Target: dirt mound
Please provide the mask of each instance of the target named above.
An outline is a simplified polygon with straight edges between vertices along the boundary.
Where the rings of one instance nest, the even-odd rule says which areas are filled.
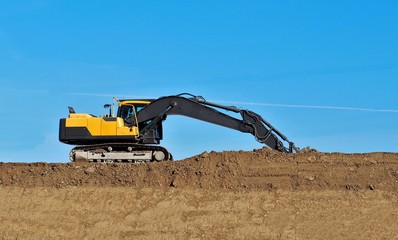
[[[390,153],[351,154],[310,152],[299,154],[284,154],[264,148],[248,152],[242,151],[236,152],[232,151],[203,153],[188,159],[172,162],[140,164],[101,164],[79,163],[58,164],[44,163],[0,163],[0,186],[37,187],[96,186],[112,186],[141,188],[145,187],[168,188],[184,188],[227,189],[233,190],[244,189],[273,190],[281,189],[290,190],[356,190],[367,189],[398,190],[398,154]]]
[[[299,154],[285,154],[265,149],[248,152],[218,152],[205,153],[181,161],[135,165],[123,164],[101,164],[77,163],[59,164],[37,163],[0,163],[0,239],[191,239],[397,239],[398,203],[398,154],[390,153],[352,154],[307,152]]]

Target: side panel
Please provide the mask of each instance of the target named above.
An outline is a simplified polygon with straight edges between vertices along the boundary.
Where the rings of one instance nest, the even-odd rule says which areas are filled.
[[[96,118],[92,117],[94,118],[89,118],[86,125],[81,125],[78,127],[86,127],[90,133],[90,134],[94,136],[98,136],[101,135],[102,129],[102,122],[101,118]],[[67,119],[67,123],[72,120],[73,119]],[[74,126],[76,126],[75,124]]]
[[[100,118],[100,122],[101,130],[99,135],[104,136],[116,136],[117,134],[117,123],[116,118]],[[91,125],[89,125],[89,130],[91,130]]]

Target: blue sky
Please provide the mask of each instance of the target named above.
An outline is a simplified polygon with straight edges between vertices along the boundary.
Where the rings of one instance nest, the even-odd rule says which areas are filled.
[[[379,151],[398,152],[398,100],[396,93],[398,86],[398,1],[168,1],[48,1],[44,0],[8,1],[0,0],[0,129],[0,161],[30,161],[67,162],[71,146],[58,143],[58,120],[67,116],[67,106],[74,106],[77,111],[100,115],[106,112],[101,106],[111,101],[112,97],[155,97],[186,92],[204,96],[207,100],[221,101],[257,112],[270,122],[300,147],[310,146],[324,152],[368,152]],[[247,150],[261,147],[252,136],[187,118],[172,116],[164,123],[165,139],[162,143],[179,159],[206,151]]]

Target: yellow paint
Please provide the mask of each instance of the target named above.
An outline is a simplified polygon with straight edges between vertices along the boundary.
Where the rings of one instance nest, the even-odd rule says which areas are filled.
[[[94,117],[88,114],[70,114],[66,121],[66,127],[86,127],[92,136],[138,136],[139,132],[137,127],[128,127],[124,126],[124,122],[122,118],[115,118],[111,121],[106,121],[101,117]]]

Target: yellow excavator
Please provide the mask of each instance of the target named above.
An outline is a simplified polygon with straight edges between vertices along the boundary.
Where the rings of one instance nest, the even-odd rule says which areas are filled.
[[[289,153],[299,152],[298,148],[274,127],[259,115],[249,110],[244,110],[234,106],[226,106],[207,101],[203,97],[185,93],[177,95],[167,96],[156,99],[136,99],[120,100],[115,97],[113,103],[104,105],[105,108],[109,108],[109,113],[99,117],[85,113],[76,113],[73,107],[69,107],[69,114],[67,118],[60,119],[59,140],[65,144],[77,145],[70,152],[70,161],[103,162],[129,162],[133,163],[174,160],[172,156],[166,149],[158,145],[163,138],[162,123],[169,115],[180,115],[196,119],[254,135],[256,140],[272,149]],[[219,111],[219,109],[240,114],[241,119],[229,115]],[[116,116],[114,112],[115,101],[118,107]],[[283,142],[287,143],[287,148]]]

